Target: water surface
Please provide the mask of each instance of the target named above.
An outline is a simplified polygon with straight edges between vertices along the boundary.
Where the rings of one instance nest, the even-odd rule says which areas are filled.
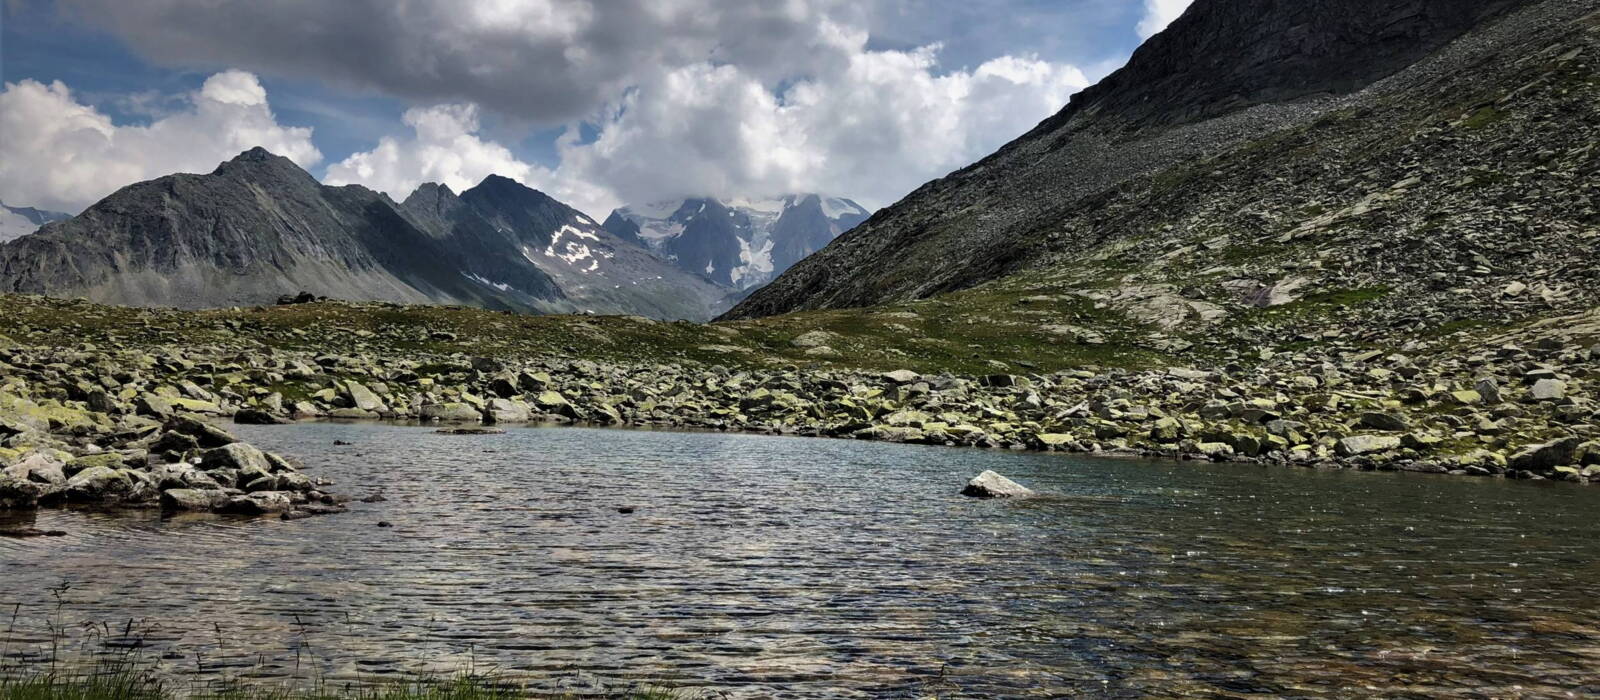
[[[1571,486],[1415,475],[1126,461],[798,438],[566,428],[521,429],[499,436],[449,436],[402,425],[236,426],[244,439],[299,458],[347,494],[387,498],[340,515],[289,522],[43,511],[32,525],[72,533],[62,538],[0,541],[0,606],[20,609],[6,649],[14,661],[47,658],[52,624],[67,632],[73,650],[137,640],[141,657],[186,680],[244,676],[286,681],[367,679],[476,667],[550,690],[614,689],[641,680],[724,691],[731,697],[1044,697],[1090,693],[1111,696],[1576,696],[1600,692],[1600,490]],[[1018,502],[973,501],[956,494],[965,480],[985,469],[997,470],[1050,496]]]

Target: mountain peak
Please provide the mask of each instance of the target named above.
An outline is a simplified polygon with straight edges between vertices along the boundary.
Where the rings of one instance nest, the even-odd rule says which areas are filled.
[[[282,179],[301,180],[317,183],[316,179],[292,160],[275,154],[260,146],[256,146],[243,152],[231,159],[220,164],[211,174],[216,175],[249,175],[253,177],[269,176]]]

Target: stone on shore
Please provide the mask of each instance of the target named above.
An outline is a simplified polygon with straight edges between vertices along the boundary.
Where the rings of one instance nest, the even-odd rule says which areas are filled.
[[[1567,437],[1528,447],[1512,455],[1508,461],[1508,467],[1513,470],[1529,471],[1534,473],[1549,471],[1559,466],[1577,464],[1577,451],[1582,442],[1578,437]]]

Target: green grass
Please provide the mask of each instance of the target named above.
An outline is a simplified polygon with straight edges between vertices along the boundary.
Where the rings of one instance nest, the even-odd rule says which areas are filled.
[[[1475,131],[1484,129],[1507,118],[1507,113],[1492,106],[1486,106],[1475,111],[1463,121],[1462,125],[1464,129]]]

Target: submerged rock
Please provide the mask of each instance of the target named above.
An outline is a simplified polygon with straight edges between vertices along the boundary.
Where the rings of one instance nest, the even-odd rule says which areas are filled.
[[[962,491],[962,495],[977,498],[1012,498],[1032,496],[1035,492],[991,470],[986,470],[969,482]]]

